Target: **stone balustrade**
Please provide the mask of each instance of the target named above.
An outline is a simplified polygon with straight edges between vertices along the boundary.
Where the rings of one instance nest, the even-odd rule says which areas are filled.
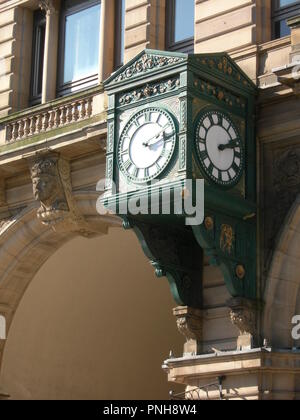
[[[92,116],[93,112],[93,96],[90,96],[82,98],[76,99],[66,103],[55,106],[50,104],[48,108],[20,117],[6,123],[6,142],[11,142],[25,139],[32,136],[47,132],[47,131],[62,127],[69,124],[86,119]]]

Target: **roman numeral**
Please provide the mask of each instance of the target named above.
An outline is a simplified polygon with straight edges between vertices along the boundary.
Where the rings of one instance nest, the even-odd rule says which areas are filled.
[[[151,113],[152,112],[148,111],[143,115],[145,115],[145,119],[146,123],[152,122],[151,121]]]
[[[241,153],[236,151],[234,153],[235,158],[241,158]]]
[[[132,165],[132,162],[129,160],[128,160],[124,163],[124,167],[127,172]]]
[[[139,169],[135,167],[135,169],[133,175],[136,179],[138,177]]]
[[[210,162],[208,169],[208,170],[211,174],[214,168],[214,165]]]
[[[156,166],[156,170],[159,171],[161,170],[161,168],[159,164],[158,163],[157,161],[155,165]]]
[[[144,178],[148,178],[149,176],[149,168],[145,168],[144,173]]]
[[[239,170],[239,168],[235,162],[233,162],[232,167],[233,170],[236,174]]]
[[[201,151],[200,154],[201,161],[202,159],[203,161],[207,159],[208,157],[207,151],[205,150],[206,151]]]

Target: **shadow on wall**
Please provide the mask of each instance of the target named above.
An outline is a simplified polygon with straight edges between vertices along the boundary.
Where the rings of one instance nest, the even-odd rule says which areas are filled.
[[[171,297],[166,279],[158,280],[132,232],[115,229],[107,236],[90,240],[79,238],[72,240],[48,260],[32,281],[16,313],[8,338],[4,355],[0,386],[15,399],[167,399],[169,390],[175,386],[167,383],[167,378],[160,366],[171,349],[178,355],[182,354],[183,340],[177,331],[172,309],[175,305]]]

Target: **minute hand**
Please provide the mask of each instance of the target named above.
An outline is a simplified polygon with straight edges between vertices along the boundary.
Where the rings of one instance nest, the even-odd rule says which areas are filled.
[[[237,147],[238,147],[238,143],[236,141],[232,140],[227,144],[222,144],[218,146],[219,150],[222,151],[226,150],[227,149],[233,149]]]
[[[146,142],[142,144],[146,147],[148,147],[152,145],[150,144],[152,140],[158,139],[161,134],[171,125],[169,124],[166,125],[166,126],[161,129],[158,133],[147,141],[148,142]]]

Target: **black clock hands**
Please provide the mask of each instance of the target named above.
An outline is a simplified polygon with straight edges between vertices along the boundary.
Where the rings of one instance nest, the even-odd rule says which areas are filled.
[[[165,130],[171,125],[169,124],[168,124],[164,127],[163,127],[161,131],[160,131],[154,136],[148,140],[149,141],[143,143],[143,146],[148,147],[155,145],[158,142],[150,144],[152,140],[154,140],[159,139],[159,142],[160,141],[162,140],[158,138],[160,138],[160,137],[162,133],[165,139]]]
[[[223,151],[227,149],[234,149],[239,146],[238,143],[234,140],[230,140],[228,144],[222,144],[218,146],[218,149],[221,151]]]

